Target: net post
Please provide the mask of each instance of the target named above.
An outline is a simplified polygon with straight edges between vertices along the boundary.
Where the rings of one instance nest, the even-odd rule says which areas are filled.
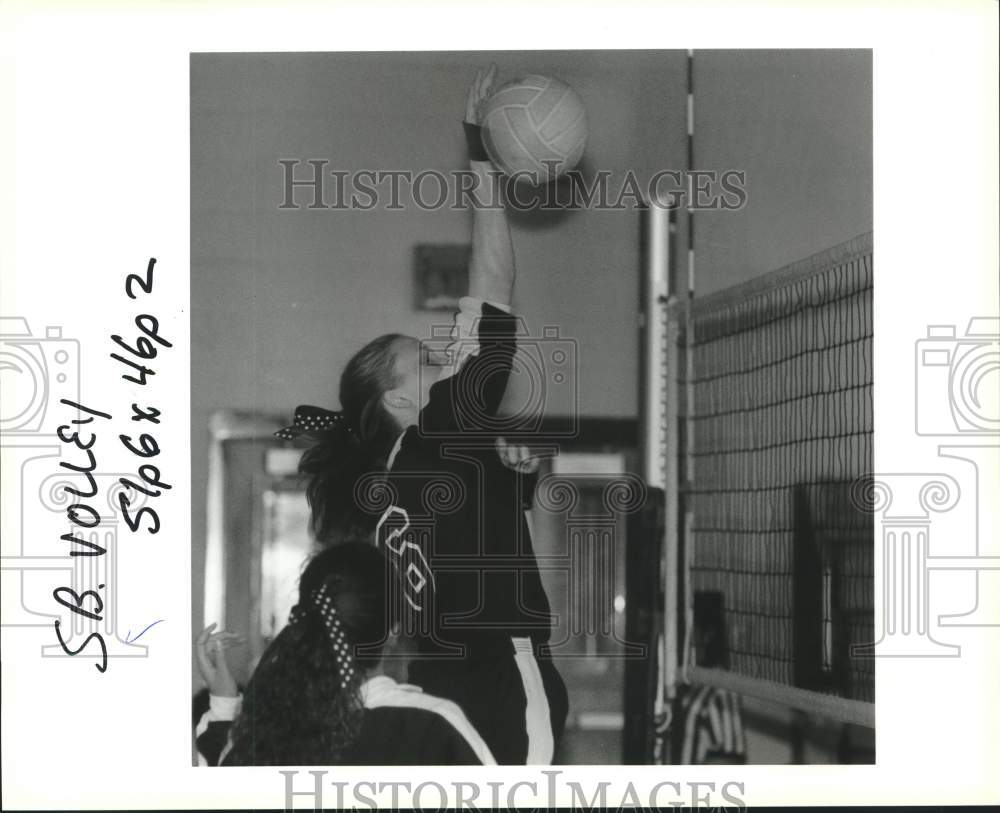
[[[654,735],[653,762],[664,762],[667,745],[663,735],[670,722],[678,679],[678,629],[677,625],[679,548],[678,531],[678,461],[679,457],[677,381],[678,324],[671,318],[673,238],[676,232],[676,209],[673,203],[653,200],[641,209],[642,285],[640,301],[640,434],[642,475],[652,499],[660,500],[663,518],[659,580],[663,588],[663,607],[659,609],[655,650],[649,654],[658,661],[653,699]]]

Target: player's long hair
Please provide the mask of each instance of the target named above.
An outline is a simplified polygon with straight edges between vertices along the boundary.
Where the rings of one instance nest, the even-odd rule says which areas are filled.
[[[366,670],[378,664],[391,622],[387,601],[387,586],[391,573],[383,556],[369,543],[350,541],[324,548],[311,559],[301,575],[298,601],[290,622],[269,645],[246,687],[242,709],[232,728],[232,745],[222,764],[239,766],[339,764],[357,735],[364,714],[359,691]],[[331,636],[331,630],[315,598],[328,596],[351,655],[340,663]]]
[[[370,475],[384,472],[388,455],[399,433],[399,426],[382,404],[382,394],[398,385],[395,350],[398,341],[407,338],[399,334],[386,334],[371,341],[351,358],[341,375],[339,395],[345,419],[304,454],[299,465],[300,472],[308,477],[306,492],[311,511],[312,530],[317,540],[325,544],[341,538],[361,538],[372,533],[378,517],[370,510],[366,511],[358,492],[371,482]]]

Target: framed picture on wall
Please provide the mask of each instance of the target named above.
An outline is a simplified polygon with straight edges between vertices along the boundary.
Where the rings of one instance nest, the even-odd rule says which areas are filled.
[[[471,251],[471,244],[417,244],[415,248],[416,306],[417,310],[457,310],[459,299],[469,293],[469,263]]]

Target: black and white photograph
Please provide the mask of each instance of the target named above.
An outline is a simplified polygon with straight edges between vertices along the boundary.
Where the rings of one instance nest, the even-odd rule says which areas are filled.
[[[359,0],[229,0],[221,2],[6,0],[0,3],[0,517],[0,803],[3,810],[597,810],[997,806],[1000,594],[1000,160],[1000,7],[992,0],[818,2],[721,0],[595,3]]]
[[[874,600],[872,514],[864,509],[873,449],[872,53],[866,50],[763,50],[193,54],[191,58],[192,412],[196,760],[207,765],[874,763]]]

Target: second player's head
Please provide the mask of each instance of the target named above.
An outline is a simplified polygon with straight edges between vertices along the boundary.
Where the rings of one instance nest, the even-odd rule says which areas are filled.
[[[326,547],[310,559],[300,578],[299,598],[290,619],[264,653],[246,689],[243,707],[233,729],[233,747],[225,762],[236,765],[303,764],[336,764],[358,733],[363,709],[361,686],[380,664],[383,647],[393,638],[395,576],[382,554],[369,542],[346,542]]]

